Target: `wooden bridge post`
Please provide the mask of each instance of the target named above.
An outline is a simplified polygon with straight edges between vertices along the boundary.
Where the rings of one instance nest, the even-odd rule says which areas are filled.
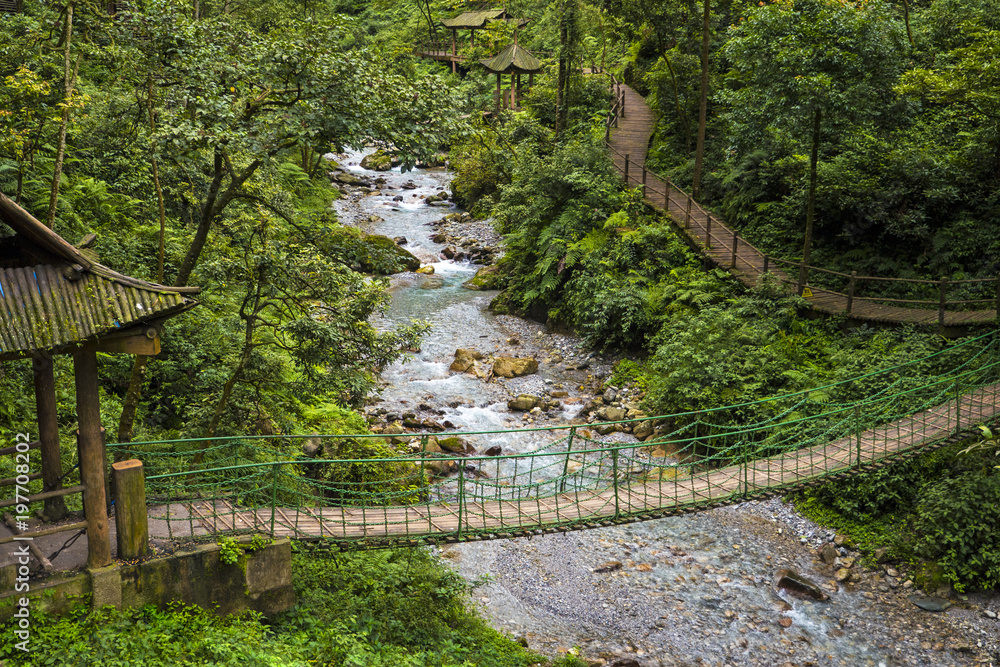
[[[738,235],[734,230],[733,235],[732,249],[731,260],[731,268],[735,270],[737,263],[738,239]]]
[[[629,186],[629,166],[630,158],[629,154],[625,154],[624,159],[624,175],[625,185],[627,189]]]
[[[943,329],[945,322],[945,314],[947,302],[948,277],[942,277],[939,284],[939,299],[938,318],[939,328]]]
[[[641,178],[642,190],[642,194],[644,198],[646,194],[647,170],[645,164],[643,164]]]
[[[690,195],[688,195],[686,204],[685,225],[685,229],[690,229],[691,218],[692,198]]]
[[[129,559],[142,558],[148,555],[148,520],[143,468],[142,461],[135,459],[112,463],[112,473],[114,478],[117,557],[121,559]]]
[[[998,319],[1000,319],[1000,276],[998,276],[996,283],[996,291],[995,308],[996,314]]]
[[[712,246],[711,233],[712,224],[712,220],[711,215],[706,212],[706,249],[711,250]]]
[[[626,118],[625,99],[625,94],[624,90],[620,90],[620,115],[622,118]]]
[[[663,208],[664,212],[669,212],[669,204],[670,196],[671,182],[668,180],[664,182],[664,201]],[[1000,294],[1000,287],[998,287],[998,294]],[[1000,282],[997,283],[1000,285]]]
[[[857,274],[857,270],[852,270],[851,273],[848,290],[846,312],[849,316],[852,311],[854,295],[855,291]]]
[[[763,273],[765,274],[769,272],[769,259],[770,261],[769,255],[765,254],[764,253],[763,260]]]

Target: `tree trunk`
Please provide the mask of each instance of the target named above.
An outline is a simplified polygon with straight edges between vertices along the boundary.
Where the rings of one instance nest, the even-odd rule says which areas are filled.
[[[692,197],[698,201],[700,194],[704,155],[704,149],[707,120],[707,97],[709,78],[710,15],[710,0],[704,0],[703,25],[701,56],[701,76],[699,118],[692,188]]]
[[[815,112],[810,169],[810,179],[808,195],[806,225],[804,239],[802,264],[800,268],[798,282],[798,292],[801,294],[808,281],[808,266],[810,257],[813,232],[817,179],[818,152],[820,140],[821,111],[818,107]]]
[[[77,71],[79,66],[79,56],[75,68],[71,68],[71,61],[72,29],[74,10],[74,2],[69,2],[66,7],[65,25],[63,34],[64,50],[64,105],[61,116],[61,122],[57,145],[57,151],[50,193],[49,207],[47,217],[47,226],[53,228],[59,191],[59,186],[64,161],[66,142],[66,136],[70,113],[70,104]]]

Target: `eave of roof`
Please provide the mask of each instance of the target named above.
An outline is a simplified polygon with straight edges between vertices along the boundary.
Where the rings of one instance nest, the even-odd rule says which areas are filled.
[[[490,72],[502,74],[539,72],[543,67],[540,61],[528,51],[516,43],[512,43],[493,58],[481,60],[481,64]]]

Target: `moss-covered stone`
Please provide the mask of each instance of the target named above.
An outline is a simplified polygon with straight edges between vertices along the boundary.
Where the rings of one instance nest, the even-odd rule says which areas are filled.
[[[480,268],[473,278],[463,283],[462,287],[472,290],[493,290],[501,288],[500,281],[501,277],[497,265]]]
[[[397,245],[391,238],[381,235],[365,234],[356,229],[337,226],[328,231],[322,243],[324,251],[342,259],[358,271],[376,275],[389,275],[405,271],[413,271],[420,267],[420,260],[405,249]]]
[[[361,160],[360,165],[362,168],[375,171],[387,171],[391,169],[393,164],[393,160],[392,156],[381,149],[378,149],[373,153],[366,156]]]

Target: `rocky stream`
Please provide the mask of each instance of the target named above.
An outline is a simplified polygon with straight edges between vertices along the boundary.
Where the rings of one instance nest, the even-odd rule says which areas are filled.
[[[951,591],[918,591],[906,573],[887,563],[865,567],[850,542],[804,519],[778,498],[671,518],[575,532],[447,546],[437,552],[474,585],[472,601],[494,625],[550,657],[573,651],[593,666],[803,666],[1000,665],[1000,599],[987,594],[957,595]],[[605,387],[612,361],[585,352],[571,335],[547,332],[542,324],[490,313],[486,308],[496,293],[462,287],[503,252],[493,227],[457,210],[447,197],[450,175],[445,169],[371,171],[360,166],[361,153],[338,156],[341,168],[332,173],[345,196],[334,205],[342,222],[390,237],[420,260],[421,270],[392,276],[393,300],[382,326],[417,317],[433,325],[419,352],[388,370],[381,398],[367,409],[374,427],[404,436],[421,424],[479,431],[564,423],[572,419],[595,421],[600,410],[638,415],[638,398],[625,387]],[[543,444],[534,433],[490,436],[488,443],[475,442],[476,449],[497,446],[505,452],[526,452]],[[537,372],[512,378],[490,377],[489,360],[496,357],[537,360]],[[784,569],[815,583],[812,597],[774,584]],[[469,362],[465,373],[450,369],[459,348],[484,355]],[[507,403],[522,393],[542,398],[527,411],[511,410]],[[615,431],[599,436],[610,441],[635,442],[635,434]],[[923,610],[914,601],[939,609]]]

